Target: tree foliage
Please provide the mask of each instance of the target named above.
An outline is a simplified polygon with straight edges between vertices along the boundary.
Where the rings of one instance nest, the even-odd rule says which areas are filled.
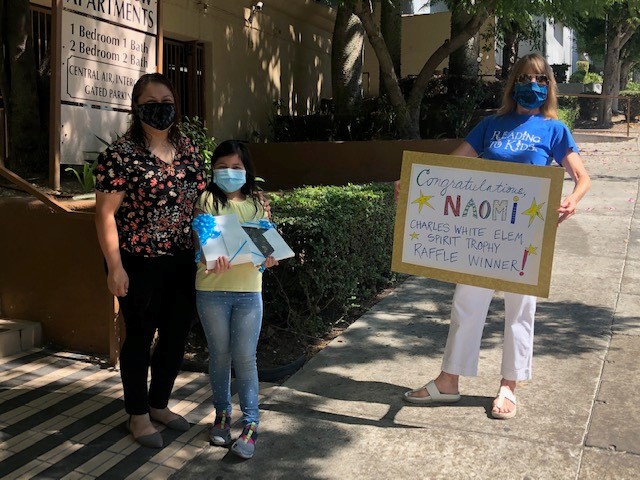
[[[578,27],[578,44],[580,49],[588,53],[590,57],[603,64],[603,95],[612,96],[617,96],[622,88],[626,85],[626,79],[632,66],[640,61],[640,32],[638,28],[640,24],[640,6],[637,0],[619,0],[614,3],[610,4],[599,17],[590,19]],[[603,98],[599,113],[599,123],[604,127],[611,127],[614,105],[618,104],[613,98]]]
[[[361,0],[342,0],[339,4],[351,8],[360,19],[380,65],[381,82],[394,111],[400,134],[403,138],[419,138],[419,125],[420,106],[428,84],[437,67],[455,51],[466,45],[469,40],[477,34],[483,25],[490,17],[495,16],[500,25],[510,26],[511,30],[527,32],[531,29],[531,23],[534,16],[554,19],[569,25],[576,25],[588,18],[602,16],[608,7],[620,0],[529,0],[525,2],[518,2],[511,0],[430,0],[434,2],[444,2],[452,13],[452,17],[465,20],[452,33],[451,38],[445,40],[426,61],[414,82],[411,90],[405,97],[400,88],[392,57],[380,28],[375,19],[373,12],[373,4],[381,1]],[[392,2],[397,0],[381,0]]]

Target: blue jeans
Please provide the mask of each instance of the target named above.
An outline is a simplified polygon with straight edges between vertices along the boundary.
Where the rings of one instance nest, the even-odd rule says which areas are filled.
[[[231,362],[233,361],[236,382],[244,424],[259,421],[258,398],[258,379],[256,359],[257,344],[261,327],[263,308],[261,292],[197,291],[196,305],[207,341],[209,350],[209,373],[213,396],[213,404],[218,414],[225,410],[231,410],[231,394],[230,390]]]

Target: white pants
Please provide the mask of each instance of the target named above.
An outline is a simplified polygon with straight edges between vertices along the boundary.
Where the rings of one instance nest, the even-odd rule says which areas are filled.
[[[494,290],[472,286],[458,284],[453,299],[450,327],[441,369],[450,374],[468,376],[476,376],[482,335],[484,326]],[[505,321],[503,351],[501,371],[503,379],[515,381],[531,379],[534,329],[534,319],[536,308],[536,297],[532,296],[505,292]]]

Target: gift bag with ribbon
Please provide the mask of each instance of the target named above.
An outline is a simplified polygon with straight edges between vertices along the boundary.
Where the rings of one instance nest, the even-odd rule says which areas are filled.
[[[232,265],[252,262],[257,265],[263,262],[253,262],[254,258],[252,251],[254,246],[252,241],[244,230],[235,214],[213,216],[206,213],[197,215],[193,222],[193,228],[199,239],[201,253],[204,257],[207,268],[212,270],[215,266],[215,261],[222,256],[226,257]]]
[[[261,264],[268,255],[278,260],[294,257],[294,252],[287,244],[275,227],[275,225],[265,218],[258,221],[245,222],[241,225],[244,230],[251,239],[253,244],[252,252],[255,256],[254,263],[258,265],[257,259],[262,256]]]

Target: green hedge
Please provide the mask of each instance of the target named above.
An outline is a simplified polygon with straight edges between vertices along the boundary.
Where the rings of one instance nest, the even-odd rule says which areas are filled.
[[[640,83],[629,81],[626,86],[625,91],[640,92]]]
[[[585,97],[578,98],[579,112],[579,116],[581,120],[585,120],[589,121],[594,119],[598,114],[601,98]]]
[[[571,75],[569,80],[570,82],[587,84],[592,83],[603,83],[603,78],[600,74],[593,72],[586,72],[578,70]]]
[[[640,115],[640,91],[630,90],[621,91],[619,95],[626,96],[630,97],[631,121],[635,121],[637,116]],[[619,99],[619,108],[626,113],[627,103],[626,99]]]
[[[576,71],[580,71],[586,73],[589,71],[590,65],[588,61],[583,61],[577,61],[576,64]]]
[[[562,96],[558,98],[559,103],[558,114],[559,120],[565,123],[570,130],[574,129],[575,122],[578,117],[579,113],[578,99],[575,97],[562,97]]]
[[[307,187],[296,189],[290,192],[270,195],[274,221],[284,238],[296,253],[295,258],[283,261],[264,275],[265,323],[310,335],[320,334],[330,329],[333,322],[354,305],[373,296],[395,278],[390,269],[395,208],[391,184],[362,185]]]

